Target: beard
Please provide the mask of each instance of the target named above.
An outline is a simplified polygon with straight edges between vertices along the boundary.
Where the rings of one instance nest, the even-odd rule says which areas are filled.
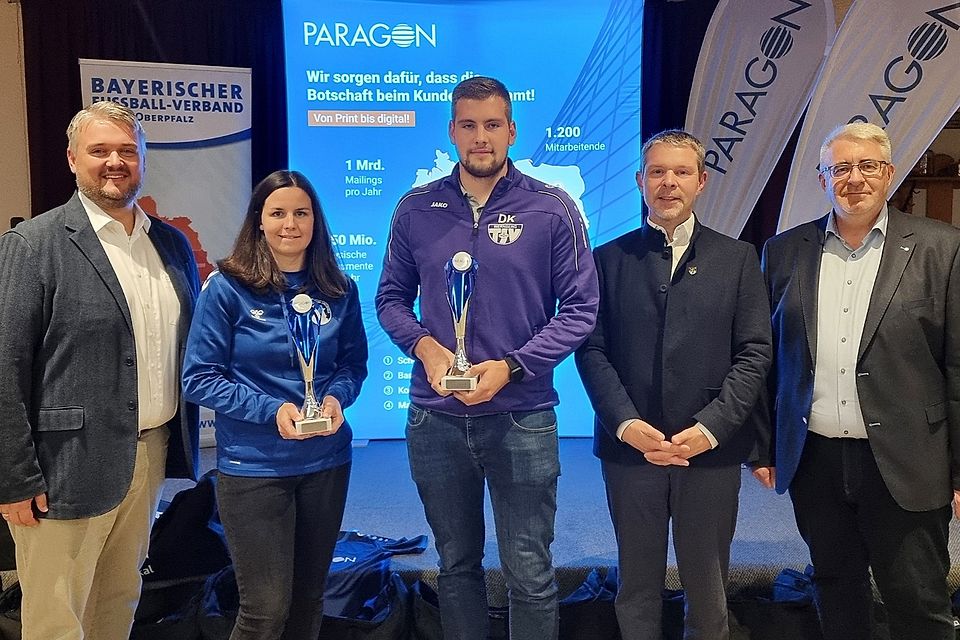
[[[461,159],[460,163],[464,170],[472,176],[476,178],[487,178],[496,175],[501,172],[505,165],[507,160],[506,155],[498,161],[495,158],[490,164],[482,163],[470,160],[468,155],[468,159]]]
[[[98,183],[90,183],[77,177],[77,190],[105,211],[129,207],[135,201],[141,189],[142,181],[131,174],[127,189],[118,190],[114,189],[107,191]]]

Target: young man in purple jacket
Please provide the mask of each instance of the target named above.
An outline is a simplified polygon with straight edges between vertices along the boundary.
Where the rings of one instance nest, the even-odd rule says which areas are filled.
[[[487,639],[487,604],[482,563],[484,541],[483,492],[488,482],[495,519],[500,558],[509,592],[511,638],[518,640],[557,638],[557,591],[549,546],[553,539],[559,469],[553,368],[589,335],[595,323],[599,295],[596,273],[582,216],[566,193],[520,173],[506,155],[517,136],[508,90],[493,78],[475,77],[460,83],[454,90],[449,134],[460,159],[450,176],[411,191],[401,198],[392,220],[388,247],[376,301],[378,317],[386,332],[404,352],[415,357],[406,435],[411,468],[440,556],[439,592],[444,638],[462,640]],[[476,276],[466,305],[465,352],[473,364],[465,374],[478,379],[475,390],[449,392],[441,383],[453,363],[456,340],[447,276],[455,255],[466,253]],[[419,319],[412,309],[419,295]]]

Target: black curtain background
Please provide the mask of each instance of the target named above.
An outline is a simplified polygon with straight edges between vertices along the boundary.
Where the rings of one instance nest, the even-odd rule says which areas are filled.
[[[32,206],[32,216],[64,203],[76,187],[67,165],[65,129],[70,119],[82,106],[78,58],[85,58],[242,67],[252,68],[252,183],[287,163],[286,98],[280,0],[22,0],[24,53]]]
[[[252,68],[252,184],[287,163],[286,95],[280,0],[22,0],[23,27],[33,216],[65,202],[74,189],[74,180],[65,162],[65,128],[72,115],[82,107],[78,58],[87,58],[246,67]],[[664,129],[682,127],[701,43],[718,0],[646,0],[644,5],[642,91],[642,139]],[[740,237],[759,246],[774,233],[797,135],[796,131]]]
[[[645,0],[643,22],[641,124],[643,140],[664,129],[683,128],[690,92],[702,42],[714,10],[718,4],[718,0]],[[766,239],[774,235],[791,162],[799,133],[799,124],[741,234],[741,238],[754,244],[759,250]]]
[[[643,18],[641,117],[641,132],[643,141],[664,129],[683,128],[689,96],[702,42],[718,0],[645,0]]]

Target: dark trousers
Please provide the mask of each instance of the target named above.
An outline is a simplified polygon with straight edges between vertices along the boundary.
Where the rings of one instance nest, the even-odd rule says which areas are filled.
[[[619,585],[615,609],[623,640],[659,640],[662,636],[662,598],[666,569],[668,536],[671,523],[679,575],[685,592],[684,640],[724,640],[729,637],[726,592],[731,542],[735,531],[741,475],[739,465],[715,467],[663,467],[646,463],[631,465],[602,461],[607,498],[618,545]]]
[[[231,476],[220,472],[217,490],[220,514],[235,570],[240,599],[240,609],[230,640],[316,640],[322,621],[324,588],[344,510],[350,470],[348,464],[316,473],[278,478]]]
[[[947,542],[951,509],[949,505],[932,511],[912,512],[901,508],[889,493],[867,440],[823,437],[810,432],[790,491],[798,528],[810,551],[818,594],[818,609],[825,640],[869,640],[872,599],[870,568],[888,614],[891,640],[945,640],[954,638],[950,599],[946,580],[950,564]]]

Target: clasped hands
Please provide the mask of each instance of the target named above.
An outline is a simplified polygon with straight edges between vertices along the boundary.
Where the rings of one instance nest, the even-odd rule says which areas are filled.
[[[689,466],[689,459],[711,448],[710,442],[699,427],[695,425],[681,431],[668,440],[664,434],[648,423],[639,419],[635,419],[628,424],[621,436],[623,441],[643,453],[646,460],[653,464],[664,466],[674,465],[681,466]]]

